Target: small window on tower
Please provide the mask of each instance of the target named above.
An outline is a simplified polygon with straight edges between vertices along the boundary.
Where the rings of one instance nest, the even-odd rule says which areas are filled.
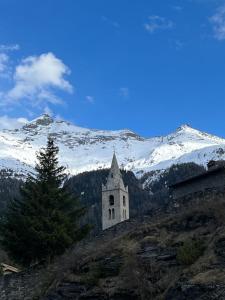
[[[112,206],[114,205],[114,197],[115,196],[111,195],[109,197],[109,205]]]
[[[127,197],[123,196],[123,206],[126,206],[126,198]]]
[[[113,174],[111,174],[111,178],[113,178]]]
[[[115,211],[113,207],[112,212],[112,219],[115,219]]]
[[[111,209],[109,209],[109,220],[111,220]]]

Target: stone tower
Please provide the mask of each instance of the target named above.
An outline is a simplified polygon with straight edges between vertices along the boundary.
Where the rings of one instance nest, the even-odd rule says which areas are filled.
[[[121,222],[129,219],[129,200],[128,187],[125,187],[123,181],[121,173],[118,164],[115,153],[113,156],[111,168],[108,176],[106,185],[102,185],[102,229],[104,230]]]

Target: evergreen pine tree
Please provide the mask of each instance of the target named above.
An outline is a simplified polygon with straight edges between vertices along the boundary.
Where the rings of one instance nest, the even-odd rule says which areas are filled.
[[[35,263],[42,261],[49,261],[57,255],[60,255],[76,241],[81,239],[87,232],[89,228],[87,225],[83,227],[79,226],[79,219],[84,214],[85,210],[79,206],[78,202],[71,193],[69,193],[63,184],[66,178],[64,167],[58,165],[58,160],[57,156],[59,149],[54,143],[53,139],[48,138],[47,147],[40,150],[37,155],[36,176],[29,176],[27,180],[21,189],[21,197],[12,201],[9,206],[1,224],[1,234],[2,238],[1,243],[3,247],[12,259],[16,262],[26,266]]]

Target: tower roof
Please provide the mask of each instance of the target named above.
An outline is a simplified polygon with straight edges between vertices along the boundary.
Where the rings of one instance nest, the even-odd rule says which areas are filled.
[[[115,152],[114,152],[112,161],[110,170],[107,181],[106,185],[106,189],[116,189],[121,188],[119,189],[125,190],[125,188],[122,177],[119,166],[116,156]]]
[[[120,171],[118,163],[115,152],[114,152],[112,161],[111,166],[110,172],[113,172],[115,175],[115,173],[119,173],[120,175]]]

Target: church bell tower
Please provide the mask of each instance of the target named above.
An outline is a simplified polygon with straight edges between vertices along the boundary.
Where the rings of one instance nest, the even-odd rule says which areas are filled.
[[[129,219],[129,200],[128,187],[125,187],[124,184],[115,153],[114,153],[113,157],[110,171],[107,180],[106,185],[102,185],[102,229],[104,230],[119,223]]]

